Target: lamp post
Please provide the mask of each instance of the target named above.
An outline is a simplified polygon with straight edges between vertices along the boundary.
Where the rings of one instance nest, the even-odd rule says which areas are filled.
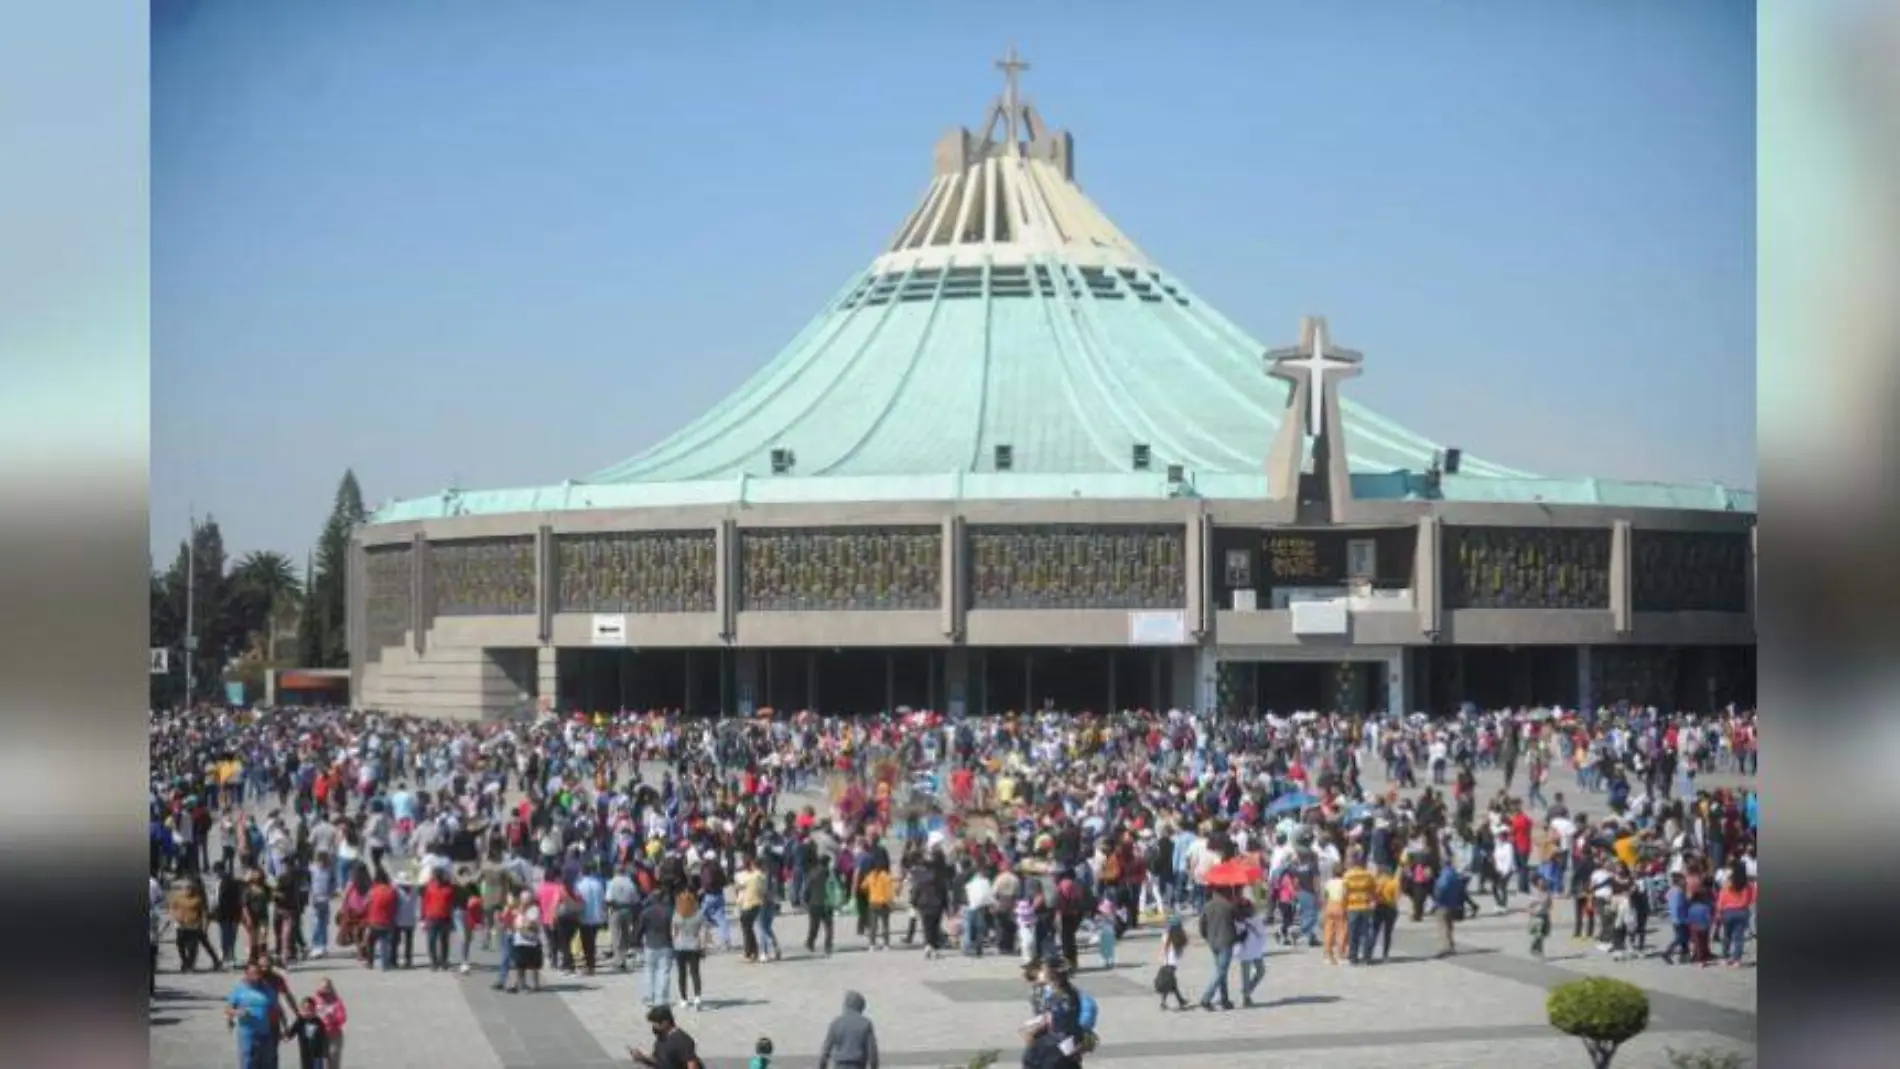
[[[196,539],[195,508],[190,512],[187,548],[187,580],[185,634],[184,639],[185,657],[186,707],[193,703],[195,695],[195,670],[194,659],[197,646],[197,638],[195,630],[195,573]]]

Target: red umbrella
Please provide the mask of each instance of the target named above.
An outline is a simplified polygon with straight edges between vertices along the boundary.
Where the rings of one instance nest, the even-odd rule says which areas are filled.
[[[1208,887],[1239,887],[1258,882],[1264,877],[1263,869],[1256,863],[1246,858],[1236,858],[1213,865],[1208,871],[1205,882]]]

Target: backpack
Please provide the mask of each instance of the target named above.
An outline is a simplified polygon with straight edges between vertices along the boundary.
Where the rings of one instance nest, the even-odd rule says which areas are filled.
[[[1461,912],[1467,899],[1466,876],[1448,865],[1441,873],[1433,895],[1435,903],[1442,908],[1455,914]]]
[[[1090,995],[1086,993],[1079,993],[1079,1004],[1077,1022],[1080,1028],[1085,1031],[1094,1031],[1099,1017],[1099,1006],[1096,1000]]]
[[[826,908],[837,910],[845,904],[846,898],[844,887],[835,870],[827,876],[824,891]]]

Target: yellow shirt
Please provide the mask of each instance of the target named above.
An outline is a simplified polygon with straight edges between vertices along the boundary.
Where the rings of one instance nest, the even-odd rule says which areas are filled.
[[[996,791],[999,802],[1008,803],[1014,801],[1016,783],[1013,777],[1006,776],[997,780]]]
[[[762,871],[754,869],[737,874],[734,880],[740,910],[761,908],[764,904],[766,878]]]
[[[864,877],[862,884],[867,901],[873,906],[889,906],[894,896],[893,879],[888,872],[880,869],[872,871]]]
[[[1626,835],[1615,840],[1613,849],[1616,856],[1622,863],[1634,869],[1638,861],[1635,837]]]
[[[1377,881],[1370,871],[1362,867],[1355,867],[1347,870],[1343,876],[1345,908],[1349,911],[1370,910],[1375,903]]]
[[[1399,901],[1401,890],[1401,882],[1397,874],[1387,874],[1377,878],[1377,894],[1378,904],[1389,907],[1396,907]]]

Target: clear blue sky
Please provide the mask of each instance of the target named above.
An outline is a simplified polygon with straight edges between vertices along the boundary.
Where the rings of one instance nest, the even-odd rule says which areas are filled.
[[[231,551],[277,548],[303,563],[342,469],[354,466],[371,503],[445,488],[552,484],[630,456],[703,410],[767,360],[891,234],[929,182],[931,144],[947,127],[977,124],[999,81],[990,63],[1013,39],[1032,65],[1024,86],[1050,121],[1075,133],[1080,183],[1136,243],[1266,345],[1289,341],[1301,313],[1327,313],[1339,340],[1368,354],[1355,396],[1418,432],[1542,473],[1754,483],[1754,14],[1735,0],[1124,4],[710,4],[156,0],[152,30],[152,540],[162,567],[195,510],[216,513]]]

